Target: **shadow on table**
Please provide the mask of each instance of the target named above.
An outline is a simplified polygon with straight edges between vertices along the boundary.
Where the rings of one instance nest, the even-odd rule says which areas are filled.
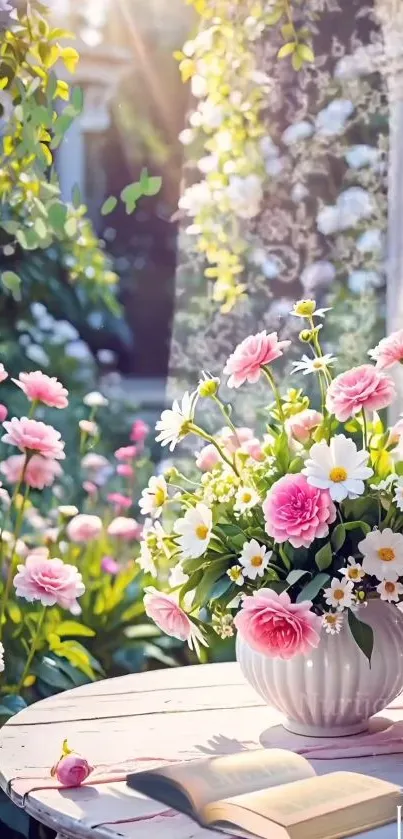
[[[199,750],[202,754],[211,755],[216,755],[233,754],[249,750],[254,747],[258,749],[258,745],[253,741],[246,741],[242,742],[235,738],[229,738],[223,735],[219,734],[214,736],[204,745],[196,744],[195,748]]]

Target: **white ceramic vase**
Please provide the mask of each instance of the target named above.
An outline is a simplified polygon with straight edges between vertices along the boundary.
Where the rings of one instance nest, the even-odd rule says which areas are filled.
[[[288,660],[266,656],[255,651],[238,635],[237,640],[237,658],[244,676],[251,685],[269,705],[273,706],[286,716],[285,727],[294,733],[316,736],[341,736],[366,730],[369,718],[374,714],[383,710],[403,689],[403,613],[394,605],[373,598],[359,617],[374,629],[374,648],[370,667],[367,659],[355,643],[346,621],[339,634],[333,635],[322,632],[319,646],[306,656],[298,655]]]

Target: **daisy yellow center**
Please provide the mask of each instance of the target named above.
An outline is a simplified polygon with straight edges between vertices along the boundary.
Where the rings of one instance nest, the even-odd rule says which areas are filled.
[[[262,564],[263,560],[261,555],[256,555],[251,558],[251,565],[254,567],[260,567]]]
[[[248,503],[252,500],[252,496],[250,492],[245,492],[242,497],[242,499],[244,503]]]
[[[337,619],[336,615],[328,614],[326,617],[326,622],[332,625],[337,623]]]
[[[195,530],[196,535],[200,540],[204,540],[207,536],[208,532],[208,527],[205,525],[201,524],[196,527],[196,532]]]
[[[333,593],[334,599],[340,601],[344,599],[345,595],[345,593],[343,589],[335,589]]]
[[[165,500],[165,493],[163,489],[161,488],[157,488],[154,495],[155,502],[156,506],[161,506],[164,504]]]
[[[329,475],[330,480],[336,483],[342,482],[346,480],[348,476],[348,474],[345,468],[336,466],[331,469]]]
[[[361,574],[360,569],[352,568],[348,570],[348,577],[352,580],[357,580],[361,578]]]
[[[394,593],[395,589],[395,583],[391,582],[386,582],[385,585],[385,591],[388,593]]]
[[[379,559],[384,562],[390,562],[395,560],[396,556],[395,552],[392,548],[384,547],[386,548],[381,548],[377,551]]]

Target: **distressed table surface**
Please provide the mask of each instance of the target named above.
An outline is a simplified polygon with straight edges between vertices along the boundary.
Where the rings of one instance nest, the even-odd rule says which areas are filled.
[[[217,664],[150,672],[113,679],[72,690],[33,705],[12,718],[0,731],[0,785],[15,803],[40,822],[59,832],[59,839],[184,839],[212,839],[223,835],[200,827],[187,817],[149,800],[130,790],[125,783],[125,774],[171,762],[272,745],[295,748],[295,736],[287,734],[281,727],[282,715],[267,707],[244,681],[237,664]],[[318,773],[347,768],[403,782],[403,754],[342,760],[321,760],[311,761]],[[76,789],[58,789],[50,776],[50,768],[60,755],[62,743],[66,737],[71,748],[85,756],[94,769],[86,784]],[[396,824],[360,836],[375,839],[396,839]],[[388,709],[388,717],[403,718],[403,709]]]

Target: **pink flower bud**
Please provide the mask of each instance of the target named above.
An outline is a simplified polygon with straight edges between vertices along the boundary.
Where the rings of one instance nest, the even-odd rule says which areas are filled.
[[[8,411],[5,405],[1,404],[0,405],[0,423],[3,423],[5,419],[6,420],[8,413]]]
[[[76,787],[82,784],[93,770],[93,768],[88,764],[87,760],[74,753],[61,757],[53,771],[57,778],[60,784],[66,787]]]
[[[122,463],[118,465],[116,470],[117,474],[123,477],[131,477],[134,475],[134,471],[131,465],[126,463]]]

